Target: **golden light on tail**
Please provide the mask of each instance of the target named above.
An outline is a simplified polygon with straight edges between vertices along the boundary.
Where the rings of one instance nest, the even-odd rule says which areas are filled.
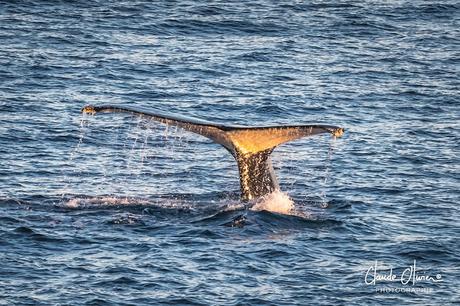
[[[95,115],[96,113],[96,111],[94,107],[95,106],[89,105],[86,106],[82,108],[82,113],[91,115]]]
[[[342,128],[338,128],[336,129],[332,132],[333,136],[338,138],[342,136],[343,136],[344,132],[344,129]]]

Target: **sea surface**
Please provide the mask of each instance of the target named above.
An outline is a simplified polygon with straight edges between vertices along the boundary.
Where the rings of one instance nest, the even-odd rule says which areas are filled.
[[[456,1],[106,1],[0,1],[0,305],[452,305],[460,302],[460,90],[460,4]],[[208,120],[220,124],[259,125],[323,123],[345,127],[345,135],[337,139],[325,134],[281,145],[271,155],[282,191],[253,202],[240,202],[237,164],[224,148],[203,137],[143,119],[121,114],[81,115],[81,108],[88,104],[126,105]]]

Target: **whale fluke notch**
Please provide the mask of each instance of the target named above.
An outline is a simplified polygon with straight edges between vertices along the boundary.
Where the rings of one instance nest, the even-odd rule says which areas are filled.
[[[88,105],[82,108],[83,113],[93,115],[97,113],[112,113],[116,112],[129,113],[138,116],[149,118],[167,125],[176,126],[208,138],[224,146],[233,156],[238,164],[242,197],[243,200],[249,200],[263,196],[279,189],[278,183],[271,162],[270,155],[277,146],[286,142],[304,137],[325,133],[329,133],[336,137],[342,136],[344,129],[336,126],[326,125],[294,125],[251,127],[222,125],[202,120],[167,114],[163,112],[125,106],[102,105],[98,106]]]

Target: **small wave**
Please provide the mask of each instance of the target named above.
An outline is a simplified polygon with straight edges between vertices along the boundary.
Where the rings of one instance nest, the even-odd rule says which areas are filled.
[[[21,226],[14,229],[14,232],[24,234],[35,234],[35,232],[32,228],[24,226]]]
[[[108,220],[108,224],[117,225],[145,225],[145,224],[141,218],[133,214],[127,214],[125,215],[118,215],[113,218],[109,221]]]
[[[62,239],[55,236],[43,233],[41,233],[27,226],[20,226],[11,231],[13,233],[23,237],[37,241],[44,242],[62,242],[66,241]]]

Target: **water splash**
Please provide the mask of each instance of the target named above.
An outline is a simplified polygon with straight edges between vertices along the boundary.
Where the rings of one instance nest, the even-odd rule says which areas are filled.
[[[264,210],[277,213],[290,215],[295,213],[295,207],[294,203],[290,197],[285,193],[279,190],[275,190],[275,191],[257,200],[255,204],[249,210],[256,211],[260,211]]]

